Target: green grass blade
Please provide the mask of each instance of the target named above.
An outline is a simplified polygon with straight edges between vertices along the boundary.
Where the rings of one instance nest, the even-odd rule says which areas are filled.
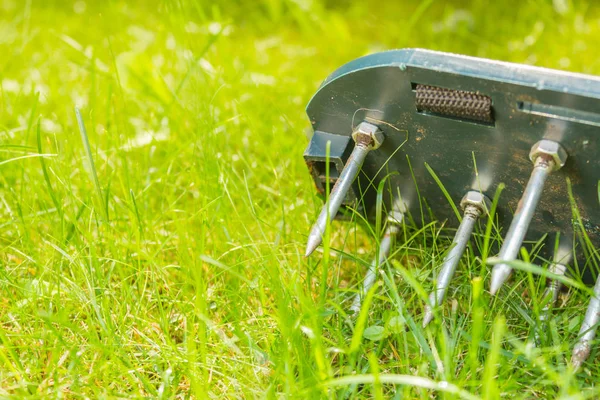
[[[99,181],[90,145],[89,139],[82,116],[78,108],[75,108],[75,112],[86,157],[88,165],[87,165],[89,173],[95,189],[97,201],[101,206],[102,214],[107,222],[108,220],[108,213],[107,206],[104,200],[104,196]]]

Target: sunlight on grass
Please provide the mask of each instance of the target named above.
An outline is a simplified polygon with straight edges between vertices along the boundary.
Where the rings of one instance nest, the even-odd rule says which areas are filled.
[[[592,3],[565,0],[520,2],[516,7],[504,2],[471,1],[380,2],[261,0],[256,2],[208,1],[113,2],[0,0],[0,200],[1,227],[0,396],[88,398],[282,398],[398,398],[598,397],[596,352],[582,370],[575,374],[567,363],[590,293],[570,288],[551,318],[544,347],[534,349],[527,343],[537,326],[531,303],[541,299],[519,292],[525,273],[547,275],[545,262],[531,254],[534,264],[519,262],[513,290],[491,300],[485,291],[488,268],[472,248],[461,262],[444,306],[428,329],[421,328],[423,305],[450,241],[439,222],[419,229],[405,225],[357,320],[346,314],[375,250],[374,232],[355,216],[332,225],[328,256],[302,257],[306,234],[321,205],[302,157],[309,125],[303,109],[322,80],[343,63],[371,52],[402,47],[422,47],[600,75],[600,61],[596,49],[600,35],[600,9]],[[491,258],[500,233],[478,229],[472,245]],[[564,279],[571,287],[581,286],[575,279]],[[80,126],[73,108],[81,110]]]

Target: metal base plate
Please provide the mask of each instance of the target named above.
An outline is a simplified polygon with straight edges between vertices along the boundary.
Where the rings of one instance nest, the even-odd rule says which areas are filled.
[[[431,221],[430,211],[440,221],[447,220],[450,227],[458,227],[457,217],[431,172],[435,173],[456,205],[468,190],[479,190],[492,199],[500,182],[506,185],[498,204],[499,224],[505,233],[532,169],[528,155],[532,145],[543,138],[560,142],[567,150],[569,157],[565,167],[550,175],[526,240],[538,240],[545,234],[559,232],[567,237],[575,237],[568,181],[584,227],[594,246],[600,245],[600,210],[599,203],[600,159],[598,150],[600,137],[600,78],[534,67],[416,49],[379,53],[355,60],[335,71],[321,86],[308,104],[307,113],[315,133],[313,140],[321,139],[320,134],[350,136],[353,128],[362,121],[375,122],[384,132],[386,139],[382,146],[368,155],[354,189],[368,216],[372,214],[375,198],[374,194],[381,179],[396,171],[385,184],[395,193],[399,191],[414,221],[418,223]],[[494,122],[484,123],[418,112],[416,107],[414,87],[418,84],[480,93],[492,98]],[[589,261],[589,257],[579,257],[581,269]],[[308,154],[314,158],[325,154]]]

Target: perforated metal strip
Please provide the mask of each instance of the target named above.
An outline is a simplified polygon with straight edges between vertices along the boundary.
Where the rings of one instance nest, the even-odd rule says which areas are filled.
[[[465,119],[487,123],[494,123],[491,97],[489,97],[478,93],[458,90],[452,90],[433,86],[416,84],[416,107],[419,112],[426,112],[446,116]]]

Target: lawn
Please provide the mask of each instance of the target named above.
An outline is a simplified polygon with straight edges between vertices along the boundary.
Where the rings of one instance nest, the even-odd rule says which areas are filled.
[[[540,297],[532,276],[519,272],[498,299],[488,296],[489,272],[472,252],[463,258],[443,311],[427,329],[420,328],[424,301],[451,239],[436,227],[401,235],[382,279],[358,318],[346,314],[375,250],[376,238],[357,221],[333,223],[332,252],[317,251],[311,258],[303,258],[306,236],[322,205],[302,158],[310,125],[303,109],[322,80],[338,66],[362,55],[392,48],[419,47],[600,75],[600,6],[573,0],[352,2],[348,0],[194,0],[132,1],[0,0],[0,245],[0,396],[22,398],[409,398],[600,398],[598,352],[576,373],[568,363],[590,293],[572,289],[563,294],[538,347],[532,345]],[[75,107],[79,108],[86,130],[78,128]]]

